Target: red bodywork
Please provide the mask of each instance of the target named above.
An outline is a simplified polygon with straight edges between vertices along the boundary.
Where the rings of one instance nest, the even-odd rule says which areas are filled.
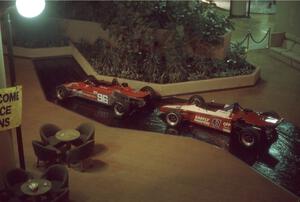
[[[231,107],[231,105],[227,105],[212,102],[208,103],[205,103],[205,105],[200,107],[192,104],[179,104],[165,105],[160,107],[160,112],[164,114],[173,111],[175,111],[181,115],[182,120],[188,121],[196,124],[215,129],[228,133],[232,133],[234,123],[241,120],[245,123],[252,126],[259,128],[274,128],[280,123],[281,119],[276,119],[272,117],[264,115],[260,113],[249,110],[242,109],[241,107],[235,108]]]
[[[149,96],[149,92],[139,91],[135,90],[130,87],[125,87],[121,85],[117,84],[112,84],[108,82],[102,81],[101,82],[101,83],[96,85],[85,82],[74,82],[62,85],[68,90],[69,94],[68,96],[71,97],[75,96],[80,97],[87,99],[107,105],[113,105],[119,97],[123,97],[122,98],[127,100],[128,101],[135,101],[136,105],[137,103],[139,107],[141,107],[145,105],[145,99]],[[115,96],[118,94],[120,96]]]

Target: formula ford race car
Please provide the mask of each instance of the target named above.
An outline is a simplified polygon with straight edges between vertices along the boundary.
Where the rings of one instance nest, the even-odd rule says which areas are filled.
[[[263,145],[268,147],[277,140],[278,136],[276,128],[277,126],[282,120],[276,112],[265,112],[263,113],[255,112],[251,110],[242,108],[238,103],[231,104],[231,105],[215,103],[216,102],[205,102],[203,98],[199,95],[195,95],[190,98],[188,102],[179,104],[164,105],[160,107],[161,116],[168,125],[174,127],[179,126],[184,121],[188,121],[195,124],[211,128],[222,131],[231,135],[231,141],[233,137],[238,144],[245,148],[256,148]]]
[[[135,90],[129,87],[127,83],[119,84],[117,80],[115,79],[111,82],[97,80],[94,76],[88,76],[86,80],[77,82],[66,83],[56,87],[56,96],[60,101],[69,97],[79,97],[97,102],[109,106],[113,106],[113,110],[116,117],[121,118],[138,108],[141,108],[145,106],[150,103],[153,99],[158,97],[158,95],[151,87],[147,86],[144,87],[139,90]]]

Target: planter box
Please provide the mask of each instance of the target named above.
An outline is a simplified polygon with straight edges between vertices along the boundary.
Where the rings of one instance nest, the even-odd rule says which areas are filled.
[[[169,96],[183,94],[225,89],[236,88],[255,85],[260,75],[260,70],[257,66],[256,69],[252,74],[239,76],[230,77],[218,78],[203,80],[191,81],[168,84],[159,84],[127,79],[119,78],[118,79],[120,83],[127,82],[132,88],[139,89],[145,86],[150,86],[158,92],[163,96]],[[113,77],[109,76],[99,75],[73,44],[69,44],[71,45],[67,47],[49,48],[44,48],[32,49],[28,48],[14,47],[15,55],[18,56],[31,58],[48,57],[70,55],[72,55],[82,68],[88,75],[94,75],[97,79],[101,80],[112,81]]]
[[[231,77],[218,78],[203,80],[191,81],[175,83],[167,84],[161,84],[145,82],[141,81],[118,78],[119,82],[121,83],[125,82],[129,84],[133,88],[139,89],[145,86],[150,86],[158,92],[163,96],[169,96],[183,94],[201,92],[226,89],[243,87],[255,85],[258,80],[260,76],[260,68],[256,67],[255,71],[251,74]],[[73,56],[78,63],[80,64],[84,71],[88,74],[94,75],[98,80],[112,81],[113,77],[109,76],[99,75],[94,69],[76,48],[72,44],[73,48]]]
[[[64,47],[60,47],[42,48],[31,48],[17,47],[13,47],[13,51],[15,56],[30,58],[35,58],[50,57],[54,57],[68,55],[72,55],[72,46],[66,46]],[[7,51],[6,47],[3,47],[4,54],[5,53],[7,53]]]

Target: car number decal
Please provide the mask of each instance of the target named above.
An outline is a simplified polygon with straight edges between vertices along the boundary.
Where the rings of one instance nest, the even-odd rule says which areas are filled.
[[[213,120],[212,118],[211,125],[213,128],[220,128],[222,120],[221,122],[221,119],[218,119],[214,118]]]
[[[97,95],[96,93],[97,97],[97,101],[103,103],[108,104],[108,96],[107,95],[98,93]]]

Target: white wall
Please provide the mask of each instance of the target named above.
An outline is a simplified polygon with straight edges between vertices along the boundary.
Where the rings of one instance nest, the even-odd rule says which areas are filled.
[[[299,37],[300,37],[300,1],[280,1],[278,0],[276,5],[277,12],[276,10],[275,23],[275,32],[287,32],[295,35]]]

